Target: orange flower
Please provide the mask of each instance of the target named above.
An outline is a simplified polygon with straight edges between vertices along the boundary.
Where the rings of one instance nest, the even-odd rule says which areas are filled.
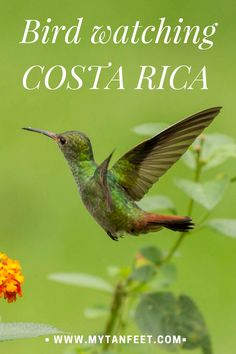
[[[16,296],[22,296],[21,284],[23,283],[24,279],[24,278],[21,272],[21,268],[19,262],[15,260],[10,259],[6,254],[0,252],[0,298],[2,298],[6,299],[9,303],[15,301],[16,301]]]

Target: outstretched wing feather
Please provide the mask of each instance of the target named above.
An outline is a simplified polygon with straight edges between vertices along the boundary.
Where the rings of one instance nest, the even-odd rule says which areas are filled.
[[[193,142],[212,121],[219,112],[222,107],[214,107],[195,114],[182,120],[171,126],[157,135],[141,143],[129,151],[116,162],[111,171],[117,176],[119,184],[120,184],[134,200],[140,200],[153,184],[181,157]]]

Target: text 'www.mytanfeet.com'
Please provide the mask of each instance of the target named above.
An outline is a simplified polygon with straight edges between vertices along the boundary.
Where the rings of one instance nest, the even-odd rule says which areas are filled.
[[[155,336],[151,335],[90,335],[86,336],[82,335],[55,335],[50,338],[48,337],[45,338],[45,342],[51,342],[55,344],[102,344],[106,343],[111,344],[180,344],[185,342],[188,340],[180,335],[159,335]]]

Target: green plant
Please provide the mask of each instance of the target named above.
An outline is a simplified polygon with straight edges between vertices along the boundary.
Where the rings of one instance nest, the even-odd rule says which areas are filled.
[[[111,296],[110,306],[98,305],[85,310],[85,315],[90,318],[101,316],[106,316],[107,318],[101,333],[109,336],[126,334],[130,323],[134,323],[142,334],[152,335],[154,339],[158,334],[176,336],[181,336],[180,343],[163,344],[162,347],[167,350],[175,350],[200,348],[203,354],[213,354],[209,333],[203,316],[194,301],[188,295],[182,294],[176,296],[170,288],[177,279],[177,270],[174,262],[174,256],[186,237],[192,237],[193,233],[200,232],[204,228],[210,228],[217,232],[230,237],[236,237],[236,219],[210,219],[211,213],[223,197],[230,183],[235,182],[235,178],[219,173],[209,181],[203,179],[205,171],[218,167],[229,158],[236,157],[236,145],[232,138],[221,134],[209,134],[198,139],[183,157],[183,161],[193,172],[193,180],[181,179],[175,179],[174,183],[189,197],[186,215],[191,216],[196,202],[202,207],[202,213],[196,223],[195,229],[188,233],[180,233],[172,247],[166,254],[161,250],[151,246],[143,248],[136,254],[132,266],[122,268],[116,267],[108,267],[109,274],[115,279],[114,286],[101,278],[87,274],[75,273],[54,273],[49,275],[49,279],[66,284],[86,287],[105,292]],[[0,323],[0,341],[4,340],[34,337],[34,336],[59,333],[58,329],[45,325],[16,323]],[[122,349],[125,353],[130,351],[144,353],[145,347],[128,345],[118,346],[110,342],[103,341],[100,345],[76,346],[71,350],[75,353],[103,353],[112,354]],[[177,208],[171,199],[166,196],[150,196],[143,199],[141,203],[143,208],[159,210],[163,209],[173,213],[177,213]],[[151,133],[159,127],[155,125],[146,125],[135,128],[136,133]],[[156,351],[157,345],[149,346],[148,352]]]
[[[235,181],[235,177],[231,178],[223,173],[219,173],[207,182],[203,179],[205,171],[212,169],[220,165],[229,158],[236,157],[236,145],[233,139],[221,134],[211,134],[199,137],[183,157],[184,164],[193,171],[193,180],[183,179],[175,179],[174,183],[189,197],[186,215],[192,216],[195,203],[199,204],[202,208],[202,214],[197,221],[195,229],[188,233],[180,233],[172,247],[166,255],[161,250],[151,246],[141,249],[138,253],[131,267],[119,268],[113,267],[109,268],[109,273],[117,279],[114,288],[104,280],[90,275],[77,273],[58,273],[50,274],[49,278],[55,281],[80,286],[90,287],[97,290],[108,292],[112,297],[110,308],[102,305],[95,306],[85,311],[86,316],[92,318],[103,315],[108,316],[103,331],[105,335],[118,335],[126,333],[127,327],[130,321],[135,322],[141,333],[155,336],[159,334],[166,335],[179,335],[187,340],[180,343],[174,343],[163,345],[164,349],[171,350],[190,349],[201,348],[202,353],[211,354],[212,350],[210,337],[203,316],[194,301],[187,295],[176,296],[171,290],[171,286],[176,280],[176,267],[173,263],[175,253],[179,248],[186,237],[191,237],[194,233],[199,232],[204,228],[210,228],[217,232],[230,237],[236,237],[236,219],[210,219],[211,212],[222,199],[230,183]],[[143,199],[141,203],[143,208],[159,210],[164,209],[177,214],[177,209],[172,200],[166,196],[151,196]],[[77,353],[105,353],[114,353],[121,348],[105,341],[101,345],[89,347],[78,346],[72,350]],[[152,124],[140,126],[134,129],[137,134],[157,132],[157,126]],[[134,351],[134,347],[130,346],[123,346],[125,352]]]

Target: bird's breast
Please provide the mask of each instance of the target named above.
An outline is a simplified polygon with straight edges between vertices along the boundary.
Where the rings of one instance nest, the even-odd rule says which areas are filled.
[[[110,183],[109,187],[111,199],[111,208],[109,208],[105,197],[104,192],[100,185],[93,180],[91,180],[83,186],[80,190],[81,196],[84,204],[90,213],[99,224],[107,231],[113,232],[117,232],[125,230],[129,225],[129,224],[136,215],[139,210],[136,206],[133,201],[129,200],[124,193],[120,187],[115,185],[114,183]]]

